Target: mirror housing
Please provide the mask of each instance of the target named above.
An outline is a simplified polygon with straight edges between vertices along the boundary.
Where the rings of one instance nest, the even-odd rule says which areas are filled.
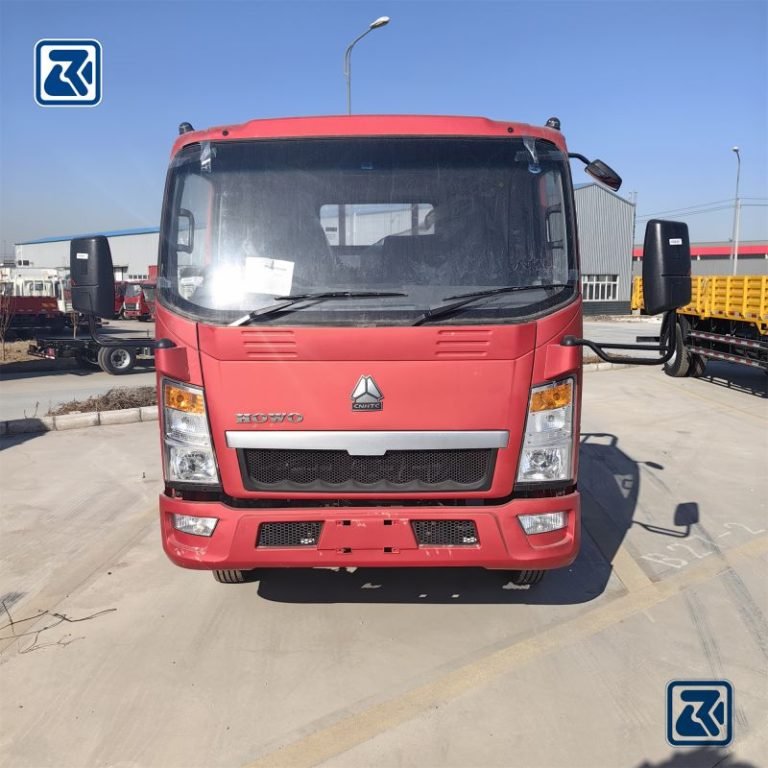
[[[179,252],[193,253],[194,249],[195,219],[193,213],[187,209],[181,208],[178,213],[177,218],[177,241],[176,250]],[[181,229],[181,222],[186,220],[186,229]]]
[[[688,304],[691,299],[691,264],[688,228],[685,223],[653,219],[647,223],[644,242],[642,271],[645,313],[652,315],[677,309]]]
[[[70,270],[72,305],[74,310],[81,313],[110,319],[114,312],[114,274],[110,246],[105,235],[74,239],[70,243]]]
[[[614,191],[618,191],[622,183],[622,179],[617,172],[601,160],[594,160],[586,165],[584,171],[596,180]]]

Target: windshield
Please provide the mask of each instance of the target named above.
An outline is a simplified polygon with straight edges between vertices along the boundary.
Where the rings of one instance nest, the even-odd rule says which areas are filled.
[[[534,139],[424,138],[373,138],[261,140],[199,144],[185,149],[175,157],[170,172],[162,230],[159,288],[160,302],[196,320],[226,324],[250,312],[276,304],[276,297],[319,292],[382,292],[380,297],[344,297],[299,305],[288,314],[274,313],[267,321],[283,324],[407,324],[457,295],[509,286],[543,287],[539,290],[500,292],[471,303],[439,320],[446,323],[513,322],[566,302],[576,294],[576,276],[566,158],[552,143]]]
[[[142,292],[142,286],[139,284],[128,284],[125,288],[124,296],[127,298],[135,298],[139,296]]]

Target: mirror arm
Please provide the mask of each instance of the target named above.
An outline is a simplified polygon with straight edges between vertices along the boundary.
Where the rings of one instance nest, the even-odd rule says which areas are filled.
[[[584,163],[584,165],[588,165],[592,162],[583,155],[579,153],[569,152],[568,157],[572,159],[577,159]]]
[[[97,333],[96,316],[94,313],[88,313],[89,334],[92,341],[103,347],[136,347],[156,349],[157,348],[167,348],[176,346],[169,339],[144,339],[140,338],[122,339],[116,339]]]
[[[560,345],[568,347],[578,346],[587,347],[603,360],[610,363],[640,365],[660,365],[669,361],[675,352],[675,336],[670,329],[670,324],[676,324],[676,317],[674,311],[666,312],[663,320],[659,347],[645,345],[599,344],[586,339],[582,339],[572,336],[565,336]],[[613,355],[603,351],[607,349],[626,349],[642,351],[661,351],[661,356],[657,358],[643,358],[628,356]]]

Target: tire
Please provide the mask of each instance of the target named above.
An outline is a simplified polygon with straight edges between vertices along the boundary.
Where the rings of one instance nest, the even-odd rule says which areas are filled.
[[[689,372],[689,376],[697,378],[702,376],[704,374],[706,366],[706,358],[696,353],[691,353],[691,364]]]
[[[242,570],[213,570],[212,573],[215,580],[220,583],[230,584],[241,583],[245,583],[247,580],[247,572]]]
[[[664,365],[664,371],[668,376],[675,377],[685,377],[689,375],[692,355],[685,345],[684,340],[687,336],[689,326],[686,319],[673,314],[675,324],[672,334],[675,350],[671,358]]]
[[[542,570],[521,570],[519,571],[509,571],[506,575],[506,580],[517,586],[530,586],[532,587],[541,582],[545,575],[546,571]]]
[[[104,346],[99,350],[98,357],[99,366],[107,373],[114,375],[122,375],[132,370],[136,363],[136,354],[135,350],[129,347],[113,346]]]

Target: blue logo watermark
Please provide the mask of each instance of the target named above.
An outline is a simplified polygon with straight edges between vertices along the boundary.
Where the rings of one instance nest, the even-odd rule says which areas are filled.
[[[34,51],[34,93],[37,104],[41,106],[67,106],[72,107],[95,106],[100,103],[102,96],[102,47],[98,41],[89,39],[73,40],[61,40],[45,39],[37,42]]]
[[[667,684],[666,730],[668,743],[673,746],[725,746],[731,743],[733,736],[733,688],[730,682],[722,680],[713,681],[673,681]]]

